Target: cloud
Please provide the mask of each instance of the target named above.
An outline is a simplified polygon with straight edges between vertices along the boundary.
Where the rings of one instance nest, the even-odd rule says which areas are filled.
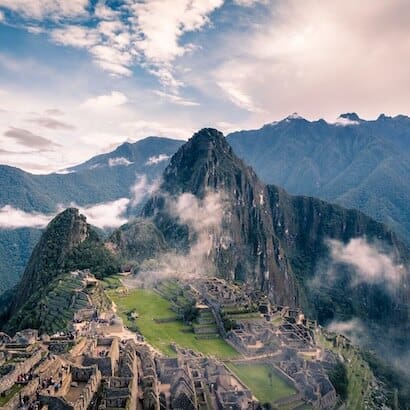
[[[60,146],[48,139],[41,136],[35,134],[28,130],[19,128],[12,127],[6,131],[4,135],[14,140],[20,144],[31,148],[42,149],[50,149],[51,147],[55,147]]]
[[[228,81],[224,81],[222,82],[217,82],[217,84],[225,93],[232,103],[236,105],[241,108],[251,112],[257,112],[261,110],[256,106],[251,97],[238,87],[236,83]]]
[[[51,17],[58,21],[70,17],[86,15],[91,24],[85,24],[85,19],[71,19],[63,24],[51,26],[50,40],[62,45],[86,49],[99,67],[115,76],[131,76],[133,65],[139,65],[158,78],[162,85],[173,90],[173,94],[177,97],[177,88],[183,83],[175,78],[173,63],[175,59],[194,49],[193,44],[182,40],[185,34],[201,30],[210,23],[210,14],[223,5],[224,0],[161,0],[147,0],[139,2],[127,1],[120,3],[99,1],[94,8],[87,8],[88,0],[63,0],[56,2],[48,0],[34,0],[28,4],[25,0],[0,0],[0,5],[20,14],[25,19],[39,19]]]
[[[374,244],[370,244],[363,238],[353,238],[346,244],[336,240],[328,240],[328,244],[330,248],[330,254],[333,262],[346,264],[354,268],[355,272],[351,285],[356,286],[361,283],[378,284],[386,284],[388,289],[392,291],[398,287],[404,277],[407,273],[407,269],[404,265],[396,263],[393,256],[385,253]]]
[[[360,345],[363,343],[363,339],[367,333],[367,329],[363,322],[356,318],[346,321],[333,321],[325,327],[330,331],[339,334],[341,334],[347,337],[355,344]]]
[[[0,0],[0,7],[4,7],[14,12],[18,13],[27,18],[34,19],[41,19],[45,18],[60,19],[85,15],[88,4],[88,0],[59,0],[55,1],[51,0]]]
[[[169,159],[170,157],[169,155],[161,153],[160,155],[154,156],[149,157],[147,162],[144,164],[149,165],[155,165],[161,162]]]
[[[360,122],[344,117],[339,116],[333,124],[337,125],[338,126],[344,126],[359,125],[360,123]]]
[[[172,103],[184,106],[198,106],[201,105],[197,102],[185,99],[179,95],[175,94],[167,93],[159,90],[155,90],[154,93],[164,100]]]
[[[45,215],[40,213],[32,212],[26,212],[9,205],[6,205],[0,208],[0,229],[14,229],[26,227],[35,228],[44,228],[53,217],[52,215]]]
[[[127,166],[133,164],[133,162],[132,162],[127,159],[123,157],[117,157],[115,158],[109,158],[108,164],[110,167],[119,166]]]
[[[91,109],[96,110],[104,110],[113,108],[121,106],[127,103],[128,99],[126,95],[121,92],[117,91],[112,91],[110,94],[97,96],[98,97],[92,97],[88,99],[82,103],[82,107]]]
[[[27,121],[38,125],[42,127],[55,130],[59,129],[64,130],[72,130],[76,128],[73,125],[62,122],[51,117],[40,117],[38,118],[28,119]]]
[[[45,110],[45,114],[47,115],[54,116],[60,116],[64,115],[64,112],[61,110],[56,108],[53,108]]]
[[[179,253],[175,251],[166,252],[160,255],[154,260],[145,261],[140,267],[136,282],[142,282],[146,286],[168,277],[177,277],[192,278],[214,273],[215,267],[211,255],[212,251],[220,233],[223,215],[223,205],[224,201],[222,193],[208,192],[202,200],[189,193],[185,193],[176,197],[170,197],[166,194],[163,198],[171,215],[176,218],[179,222],[188,226],[191,245],[188,253]]]
[[[150,195],[151,195],[159,189],[160,181],[155,179],[153,182],[150,182],[145,174],[143,175],[138,175],[135,184],[131,188],[131,198],[130,205],[134,207],[140,203]]]
[[[128,205],[130,201],[128,198],[121,198],[114,201],[96,204],[83,207],[73,204],[73,206],[79,208],[80,212],[87,217],[87,222],[102,229],[107,228],[113,228],[118,227],[128,222],[128,220],[125,215]]]

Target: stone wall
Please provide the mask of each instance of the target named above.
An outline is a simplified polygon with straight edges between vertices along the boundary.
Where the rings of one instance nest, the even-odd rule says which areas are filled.
[[[58,396],[43,394],[40,395],[40,401],[42,405],[45,405],[54,410],[87,410],[93,397],[98,390],[101,382],[101,374],[97,367],[98,366],[86,367],[79,367],[71,366],[70,371],[70,375],[67,381],[87,382],[82,391],[81,395],[75,403],[70,403],[62,396]],[[68,390],[70,386],[68,384],[65,388],[65,385],[62,390]]]
[[[0,394],[11,388],[16,382],[18,375],[28,373],[33,367],[33,366],[39,362],[41,358],[41,351],[36,351],[38,352],[33,353],[31,357],[25,360],[24,362],[16,363],[13,371],[0,379]]]
[[[103,376],[113,376],[119,360],[119,340],[116,336],[112,338],[100,338],[91,346],[90,351],[86,354],[84,356],[83,364],[86,366],[97,365]],[[108,351],[107,356],[101,357],[96,355],[94,351],[99,346],[106,346]]]

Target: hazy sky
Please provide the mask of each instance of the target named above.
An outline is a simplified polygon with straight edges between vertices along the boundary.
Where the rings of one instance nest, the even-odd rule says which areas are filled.
[[[0,162],[20,167],[37,173],[60,169],[112,148],[125,140],[134,141],[151,134],[186,139],[198,128],[211,125],[225,132],[237,129],[254,128],[296,112],[309,119],[325,118],[331,122],[341,113],[354,111],[364,118],[375,118],[382,112],[390,115],[410,113],[410,6],[408,0],[229,0],[0,0]]]

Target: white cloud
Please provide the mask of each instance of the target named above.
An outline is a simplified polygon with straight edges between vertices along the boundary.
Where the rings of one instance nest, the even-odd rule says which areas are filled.
[[[268,0],[234,0],[234,3],[240,6],[247,7],[251,7],[259,3],[262,4],[266,4],[270,1]]]
[[[70,26],[65,26],[64,28],[54,29],[51,33],[51,38],[56,42],[63,45],[67,45],[80,48],[86,48],[92,46],[99,41],[98,33],[94,30],[85,27],[72,25]]]
[[[239,107],[248,111],[254,112],[261,111],[255,104],[250,96],[248,95],[236,85],[236,83],[228,81],[224,81],[222,82],[217,82],[217,85],[225,92],[227,96],[231,101],[233,103]]]
[[[211,253],[213,248],[218,241],[218,236],[220,232],[223,215],[223,195],[220,193],[208,192],[202,200],[189,193],[185,193],[177,197],[164,196],[167,206],[172,215],[188,226],[189,230],[190,238],[192,242],[188,253],[182,254],[170,251],[158,256],[155,261],[148,261],[142,265],[137,278],[145,284],[150,284],[167,277],[176,277],[193,278],[199,275],[203,277],[204,275],[211,274],[215,268],[212,260]]]
[[[148,162],[147,160],[146,165],[155,165],[161,162],[169,159],[170,157],[169,155],[161,153],[160,155],[154,156],[149,157]]]
[[[341,117],[339,116],[333,124],[334,124],[338,126],[344,126],[359,125],[360,123],[360,122],[353,120],[350,119],[345,117]]]
[[[0,10],[0,22],[4,21],[5,19],[4,12]]]
[[[82,107],[95,110],[104,110],[109,109],[123,105],[127,103],[128,99],[126,95],[121,92],[117,91],[113,91],[107,95],[101,95],[96,97],[92,97],[83,102]]]
[[[59,44],[87,49],[100,67],[114,75],[123,76],[128,76],[132,74],[131,67],[135,64],[139,64],[155,76],[176,95],[177,89],[182,83],[174,77],[172,62],[194,48],[191,44],[181,43],[181,37],[186,33],[201,30],[209,23],[209,16],[213,11],[222,6],[224,0],[161,0],[146,0],[142,2],[135,2],[127,1],[119,7],[111,7],[102,0],[97,4],[92,17],[97,20],[97,24],[91,27],[85,26],[82,20],[78,23],[72,22],[61,27],[55,27],[51,33],[51,39]],[[0,4],[23,15],[28,18],[39,18],[51,15],[57,18],[84,13],[87,0],[62,1],[56,2],[49,0],[33,0],[28,7],[24,7],[25,0],[0,0]]]
[[[133,164],[133,162],[132,162],[127,159],[123,157],[117,157],[115,158],[109,158],[108,164],[110,167],[119,166],[127,166]]]
[[[37,228],[42,228],[46,226],[53,216],[34,212],[26,212],[22,210],[13,207],[9,205],[4,205],[0,210],[0,229],[14,229],[26,227]]]
[[[254,105],[262,111],[252,113],[261,124],[284,116],[290,112],[297,111],[309,118],[334,118],[342,112],[353,111],[359,112],[365,117],[376,117],[380,112],[401,113],[410,97],[410,88],[401,86],[410,82],[410,72],[404,68],[403,59],[410,55],[410,39],[404,22],[410,18],[410,9],[406,0],[380,1],[365,0],[358,5],[354,0],[319,1],[313,0],[291,0],[284,2],[272,2],[263,16],[248,22],[242,34],[234,29],[222,36],[220,41],[214,48],[213,56],[205,56],[207,61],[213,58],[216,63],[208,81],[204,80],[202,85],[204,92],[216,90],[212,83],[221,84],[228,98],[239,107],[252,112]],[[228,58],[220,58],[225,53]]]
[[[332,321],[326,328],[330,331],[339,334],[341,334],[349,338],[353,343],[358,344],[362,341],[363,336],[365,336],[368,331],[364,325],[360,320],[355,318],[348,321]]]
[[[159,179],[152,182],[148,181],[147,175],[138,175],[135,183],[131,189],[131,200],[130,205],[135,206],[142,202],[141,201],[145,199],[156,191],[158,190],[160,183]]]
[[[368,243],[364,238],[353,238],[346,244],[336,240],[328,240],[331,253],[332,260],[337,263],[343,263],[352,266],[355,270],[356,275],[353,277],[352,285],[355,286],[361,283],[379,284],[378,283],[386,284],[389,290],[397,289],[407,272],[406,266],[395,263],[393,256],[385,253],[375,245]]]
[[[79,208],[80,212],[87,217],[87,222],[102,229],[107,228],[118,227],[128,222],[128,220],[125,215],[128,205],[130,201],[128,198],[121,198],[114,201],[87,206],[83,207],[72,204],[72,206]]]
[[[57,19],[80,16],[86,14],[86,8],[88,5],[88,0],[9,0],[0,0],[0,7],[4,7],[10,10],[20,14],[28,18],[37,19],[50,18]]]
[[[172,103],[184,106],[198,106],[201,105],[197,102],[185,99],[179,95],[165,92],[159,90],[155,90],[154,93],[164,100]]]

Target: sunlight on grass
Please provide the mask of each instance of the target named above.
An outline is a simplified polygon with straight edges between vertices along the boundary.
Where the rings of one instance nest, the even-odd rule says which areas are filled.
[[[277,375],[268,364],[240,364],[228,363],[227,366],[250,388],[253,393],[262,403],[267,402],[271,403],[279,399],[291,396],[293,394],[297,392],[292,386]],[[271,373],[271,379],[269,376]]]
[[[175,353],[171,346],[173,342],[179,346],[192,349],[207,355],[212,355],[221,359],[229,359],[238,356],[237,352],[221,338],[207,339],[203,339],[197,338],[193,332],[192,327],[184,325],[177,317],[175,313],[171,309],[171,303],[152,290],[142,289],[131,290],[128,295],[122,295],[114,291],[110,291],[109,295],[117,305],[118,312],[127,326],[132,327],[136,325],[147,341],[160,351],[169,356],[175,356]],[[135,311],[139,316],[135,321],[129,318],[127,312]],[[170,319],[165,323],[158,323],[153,319]]]

